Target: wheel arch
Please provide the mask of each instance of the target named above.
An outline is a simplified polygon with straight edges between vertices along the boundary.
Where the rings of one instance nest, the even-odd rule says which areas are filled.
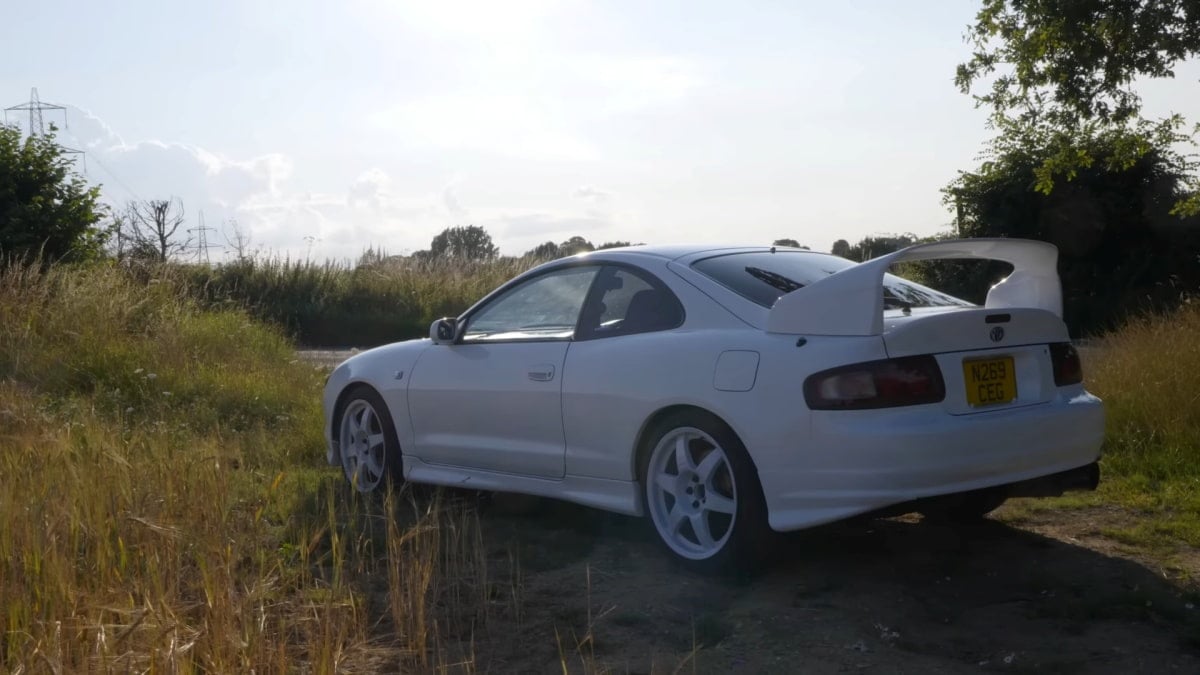
[[[746,445],[742,435],[721,415],[712,410],[699,405],[687,403],[678,403],[661,407],[648,416],[639,429],[636,438],[635,450],[632,454],[631,474],[635,481],[642,481],[641,468],[646,455],[650,450],[648,442],[649,435],[658,423],[672,415],[684,412],[692,412],[704,415],[725,427],[746,449],[746,454],[757,473],[758,469],[751,451]]]
[[[340,425],[342,413],[350,398],[350,394],[356,390],[367,389],[380,398],[386,407],[386,401],[379,390],[371,382],[364,380],[352,380],[345,383],[335,400],[331,413],[328,432],[329,436],[328,441],[333,451],[332,463],[341,463],[341,452],[338,429]],[[391,416],[391,410],[384,410],[385,414]]]

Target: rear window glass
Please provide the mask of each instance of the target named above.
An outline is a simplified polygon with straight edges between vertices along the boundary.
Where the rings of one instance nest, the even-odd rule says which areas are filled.
[[[721,255],[703,259],[691,264],[694,269],[742,296],[768,309],[783,295],[856,264],[840,257],[805,252],[783,251],[772,253],[764,251]],[[919,307],[967,306],[971,303],[894,275],[885,273],[882,289],[885,309],[897,309]]]

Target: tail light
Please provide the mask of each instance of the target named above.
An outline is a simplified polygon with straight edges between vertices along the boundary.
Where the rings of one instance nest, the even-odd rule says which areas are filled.
[[[1049,345],[1054,375],[1055,384],[1059,387],[1081,383],[1083,379],[1081,360],[1077,351],[1071,343],[1054,343]]]
[[[804,395],[809,408],[815,410],[855,410],[907,406],[941,402],[945,396],[945,387],[941,372],[934,357],[926,355],[860,363],[819,372],[809,377],[804,384]]]

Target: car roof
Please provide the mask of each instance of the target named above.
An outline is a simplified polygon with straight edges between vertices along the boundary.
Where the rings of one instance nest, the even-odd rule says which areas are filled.
[[[668,260],[677,260],[681,258],[697,258],[730,253],[763,252],[773,250],[799,251],[826,255],[830,254],[785,246],[749,245],[690,244],[656,244],[614,248],[579,254],[578,258],[603,258],[607,253],[635,254],[658,257]]]

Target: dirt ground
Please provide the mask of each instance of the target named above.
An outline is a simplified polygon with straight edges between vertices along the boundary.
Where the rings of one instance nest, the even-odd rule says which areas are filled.
[[[962,672],[1143,673],[1200,673],[1200,551],[1176,551],[1168,567],[1126,548],[1103,533],[1137,517],[1117,508],[1031,511],[1005,506],[984,523],[968,528],[925,524],[917,517],[853,521],[781,537],[776,564],[754,579],[710,578],[691,573],[674,564],[643,521],[549,500],[538,500],[531,513],[515,514],[511,502],[482,498],[482,533],[497,591],[497,611],[486,621],[445,638],[451,652],[473,653],[467,671],[505,673],[605,672],[620,673],[958,673]],[[333,365],[350,354],[344,351],[302,353],[303,358]]]
[[[755,579],[715,579],[691,574],[672,563],[642,521],[544,499],[532,514],[512,515],[502,504],[482,505],[484,540],[501,576],[512,573],[513,552],[518,554],[519,621],[510,615],[495,617],[473,635],[474,668],[481,672],[516,673],[571,672],[657,673],[945,673],[976,672],[1135,673],[1200,672],[1200,595],[1196,591],[1197,556],[1183,553],[1181,566],[1166,570],[1124,554],[1100,533],[1125,515],[1109,508],[1023,514],[1020,526],[993,520],[967,529],[925,524],[916,517],[850,522],[784,537],[776,565]]]

